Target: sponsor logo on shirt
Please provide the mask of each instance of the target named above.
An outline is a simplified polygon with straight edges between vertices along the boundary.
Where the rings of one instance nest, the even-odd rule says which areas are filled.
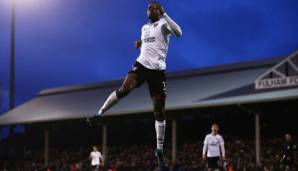
[[[155,42],[155,37],[147,37],[149,38],[145,38],[144,37],[143,42],[147,43],[148,42]]]

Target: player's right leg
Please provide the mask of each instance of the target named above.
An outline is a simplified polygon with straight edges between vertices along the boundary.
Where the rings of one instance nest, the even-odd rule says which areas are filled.
[[[132,73],[131,71],[126,77],[122,85],[119,89],[112,92],[108,97],[102,106],[99,110],[97,116],[101,115],[113,106],[122,98],[126,96],[137,86],[138,82],[138,74],[136,73]]]

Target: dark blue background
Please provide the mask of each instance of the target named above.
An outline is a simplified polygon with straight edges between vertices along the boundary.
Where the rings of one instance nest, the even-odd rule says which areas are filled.
[[[17,106],[34,97],[40,90],[45,88],[123,78],[140,52],[132,47],[132,42],[140,37],[140,28],[147,20],[146,14],[147,0],[16,0],[16,102]],[[166,11],[181,27],[184,35],[179,39],[172,37],[167,60],[168,71],[174,71],[248,61],[283,56],[290,54],[298,48],[298,0],[188,0],[184,1],[178,0],[162,0]],[[0,113],[6,111],[8,106],[9,72],[10,29],[11,19],[11,0],[0,0],[0,72],[1,100]]]

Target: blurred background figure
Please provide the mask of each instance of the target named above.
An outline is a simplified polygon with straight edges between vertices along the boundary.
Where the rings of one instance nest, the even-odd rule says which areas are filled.
[[[221,135],[218,134],[219,128],[218,124],[214,123],[213,123],[211,127],[211,133],[206,135],[204,142],[203,149],[203,154],[202,156],[204,160],[207,158],[208,167],[208,171],[219,170],[220,166],[219,165],[220,160],[225,161],[225,154],[224,141]]]
[[[103,167],[102,166],[103,161],[102,163],[102,161],[103,157],[100,151],[99,152],[96,146],[93,146],[93,151],[91,152],[89,157],[91,161],[92,170],[94,171],[98,171],[102,170]]]
[[[292,142],[292,138],[291,134],[287,133],[286,132],[284,139],[285,137],[285,141],[283,147],[283,155],[281,161],[283,166],[285,170],[292,170],[294,165],[294,154],[297,148],[297,146]]]

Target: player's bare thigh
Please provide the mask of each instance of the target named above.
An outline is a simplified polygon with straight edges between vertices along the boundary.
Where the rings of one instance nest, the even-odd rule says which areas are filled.
[[[125,97],[127,95],[135,88],[137,84],[137,80],[138,76],[136,73],[128,73],[123,82],[121,86],[118,90],[118,94],[116,94],[120,97],[119,98]]]

